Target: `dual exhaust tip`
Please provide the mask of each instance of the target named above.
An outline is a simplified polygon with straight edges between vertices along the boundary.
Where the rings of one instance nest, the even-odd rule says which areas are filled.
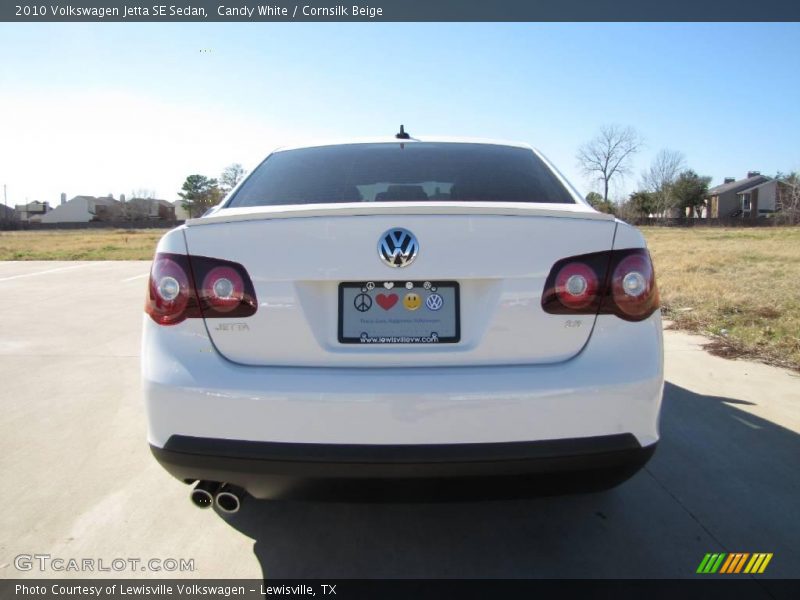
[[[228,514],[233,514],[239,511],[245,493],[238,487],[223,483],[207,481],[198,481],[192,491],[190,497],[193,504],[200,508],[208,508],[214,505],[222,512]]]

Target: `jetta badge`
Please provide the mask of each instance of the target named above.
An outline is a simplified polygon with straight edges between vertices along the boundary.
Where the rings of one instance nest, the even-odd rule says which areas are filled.
[[[383,233],[379,239],[378,246],[379,257],[389,266],[397,268],[409,266],[415,259],[419,249],[419,245],[415,236],[408,230],[401,228],[393,228]]]

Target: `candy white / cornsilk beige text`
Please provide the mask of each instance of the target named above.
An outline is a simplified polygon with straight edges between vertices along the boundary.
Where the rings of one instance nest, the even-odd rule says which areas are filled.
[[[319,7],[304,5],[299,8],[299,15],[297,6],[290,15],[294,17],[301,16],[308,17],[366,17],[373,18],[383,16],[383,9],[374,7],[353,5],[353,6],[338,5],[327,7]],[[234,6],[218,5],[217,10],[217,15],[231,17],[243,17],[252,18],[255,13],[261,17],[285,17],[290,16],[289,8],[275,5],[259,5],[252,7],[248,5]]]

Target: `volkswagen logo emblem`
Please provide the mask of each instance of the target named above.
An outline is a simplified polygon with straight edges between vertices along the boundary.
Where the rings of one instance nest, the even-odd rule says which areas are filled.
[[[419,244],[415,236],[408,230],[401,228],[393,228],[383,233],[379,239],[378,246],[378,252],[381,259],[385,264],[396,268],[405,267],[411,264],[416,258],[419,248]]]

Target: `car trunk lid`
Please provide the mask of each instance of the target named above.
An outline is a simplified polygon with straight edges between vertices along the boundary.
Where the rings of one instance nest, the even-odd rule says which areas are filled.
[[[553,315],[544,313],[540,303],[545,281],[554,263],[568,256],[611,250],[616,225],[612,216],[596,212],[584,205],[507,203],[389,202],[221,209],[208,217],[189,221],[184,231],[189,254],[229,260],[243,265],[253,281],[258,301],[257,313],[246,319],[207,319],[208,332],[218,351],[233,362],[249,365],[320,366],[333,367],[446,366],[553,363],[576,356],[588,340],[596,317],[589,315]],[[343,282],[371,282],[377,285],[440,281],[459,283],[460,341],[450,344],[342,344],[339,337],[339,284]],[[414,233],[420,246],[415,262],[404,268],[392,268],[380,259],[377,248],[381,235],[399,227]]]

